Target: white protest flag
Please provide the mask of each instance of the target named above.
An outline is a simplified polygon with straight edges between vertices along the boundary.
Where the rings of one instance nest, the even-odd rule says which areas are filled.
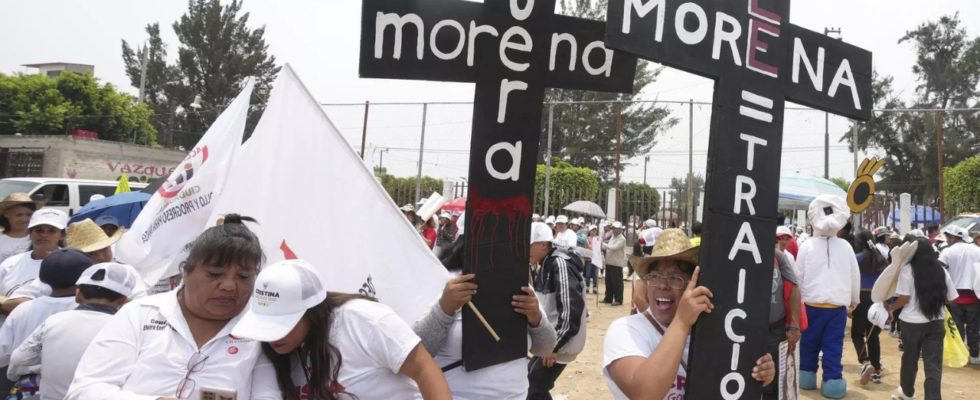
[[[281,71],[262,119],[236,159],[223,196],[218,203],[212,222],[231,212],[255,218],[259,223],[250,226],[260,239],[268,264],[288,258],[304,259],[319,269],[329,291],[367,294],[390,306],[406,321],[413,322],[426,311],[442,293],[448,274],[358,156],[351,148],[287,63]]]
[[[185,258],[190,243],[207,228],[217,200],[221,195],[232,162],[242,142],[254,81],[249,79],[236,99],[227,107],[188,155],[153,195],[133,224],[117,244],[115,250],[117,259],[134,266],[148,284],[152,286],[161,279],[177,274],[179,262]]]

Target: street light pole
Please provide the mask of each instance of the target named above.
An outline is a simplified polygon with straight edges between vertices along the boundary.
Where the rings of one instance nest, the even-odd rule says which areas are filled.
[[[644,176],[643,181],[644,185],[647,185],[647,166],[650,159],[650,157],[648,154],[646,157],[645,155],[644,166]]]
[[[829,145],[830,141],[829,132],[829,113],[825,113],[825,159],[824,178],[829,180]],[[839,35],[838,39],[841,40],[841,28],[825,28],[825,35],[829,36],[829,34],[834,33]]]

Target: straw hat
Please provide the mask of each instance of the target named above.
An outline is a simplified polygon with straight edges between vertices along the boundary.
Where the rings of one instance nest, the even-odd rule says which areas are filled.
[[[46,204],[45,200],[36,201],[31,199],[31,196],[26,193],[13,193],[4,198],[2,202],[0,202],[0,214],[2,214],[8,209],[16,205],[29,204],[35,204],[36,209],[40,209]]]
[[[641,277],[647,275],[649,265],[654,262],[662,260],[669,259],[686,262],[696,265],[699,263],[699,246],[692,246],[688,237],[681,229],[667,229],[662,232],[653,247],[651,255],[642,257],[634,256],[630,256],[630,262],[634,269]]]
[[[84,252],[89,253],[103,249],[110,246],[118,241],[124,233],[123,229],[118,230],[112,237],[107,236],[104,232],[95,222],[90,219],[85,220],[69,225],[67,229],[67,246],[77,248]]]

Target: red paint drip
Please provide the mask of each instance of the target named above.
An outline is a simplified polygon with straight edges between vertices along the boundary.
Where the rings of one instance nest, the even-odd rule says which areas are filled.
[[[298,259],[294,252],[290,249],[285,240],[284,240],[280,246],[280,250],[282,250],[284,254],[284,258],[287,260],[294,260]]]
[[[476,188],[472,188],[467,201],[468,211],[467,217],[469,225],[470,247],[469,249],[471,272],[476,273],[479,260],[480,248],[480,240],[485,234],[485,216],[492,215],[496,218],[490,234],[490,256],[489,260],[490,268],[494,267],[493,253],[495,244],[494,239],[497,227],[503,216],[507,216],[507,229],[509,250],[523,258],[528,257],[530,218],[531,205],[527,197],[523,195],[501,199],[489,199],[481,196]]]

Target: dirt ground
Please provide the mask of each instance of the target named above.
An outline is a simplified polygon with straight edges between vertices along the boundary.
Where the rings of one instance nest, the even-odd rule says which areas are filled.
[[[616,307],[604,304],[596,305],[597,294],[589,294],[587,300],[591,316],[587,324],[587,335],[588,341],[584,351],[573,364],[568,365],[551,394],[557,399],[578,400],[613,399],[602,373],[602,346],[606,329],[616,319],[629,314],[629,303]],[[896,392],[899,381],[900,358],[902,353],[898,350],[898,340],[883,332],[880,337],[882,345],[882,360],[884,372],[881,384],[870,383],[863,387],[859,384],[858,366],[855,352],[851,342],[848,328],[844,351],[844,375],[848,382],[848,390],[847,399],[866,400],[888,399]],[[969,365],[961,369],[944,368],[942,385],[944,399],[980,399],[980,367]],[[921,362],[916,387],[916,399],[922,399],[922,386],[924,378]],[[801,398],[809,400],[825,399],[818,391],[801,391]],[[625,299],[631,298],[631,288],[627,282]],[[604,293],[604,287],[600,287],[600,292]]]

